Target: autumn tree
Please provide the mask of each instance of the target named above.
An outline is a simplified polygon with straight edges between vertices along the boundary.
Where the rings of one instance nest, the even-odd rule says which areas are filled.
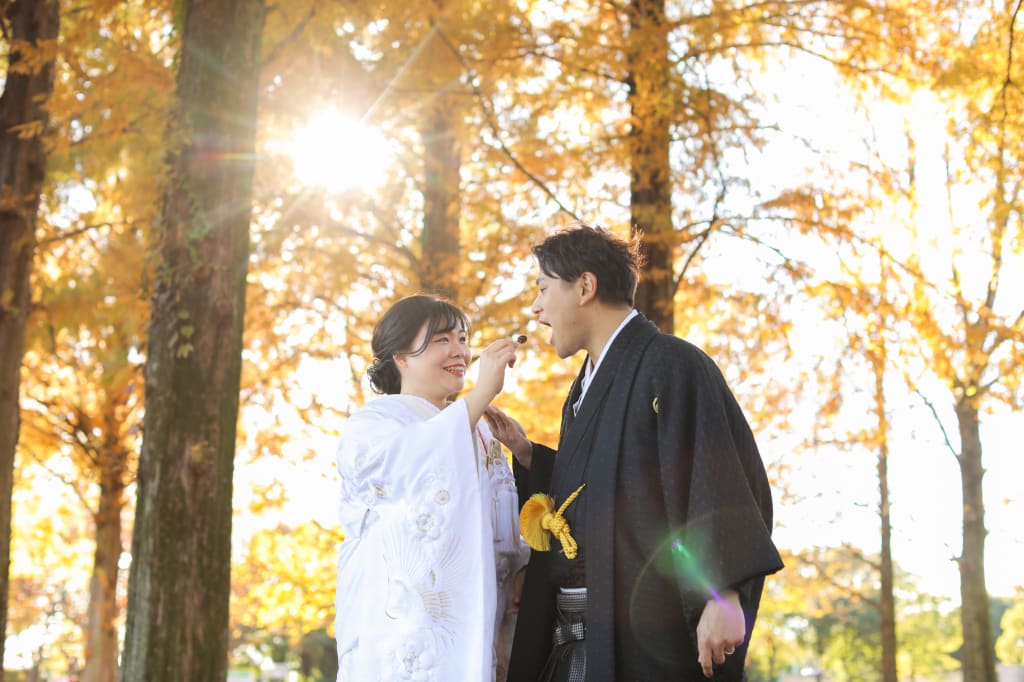
[[[949,33],[940,13],[935,17],[936,53],[945,56],[923,70],[897,71],[900,77],[881,84],[882,97],[905,104],[915,92],[918,103],[928,101],[928,87],[937,88],[941,102],[934,111],[948,123],[946,140],[911,136],[905,157],[890,149],[874,148],[875,157],[858,162],[872,177],[858,182],[854,172],[844,174],[849,188],[866,185],[864,202],[880,227],[865,235],[857,233],[866,218],[853,215],[844,228],[834,217],[839,201],[808,192],[805,203],[791,202],[798,217],[793,223],[805,231],[816,230],[838,251],[857,246],[867,256],[851,275],[863,293],[846,301],[899,334],[899,353],[886,360],[933,409],[949,450],[960,464],[963,487],[963,549],[960,557],[964,675],[966,680],[992,680],[994,671],[984,574],[984,505],[982,485],[980,422],[986,408],[1002,403],[1014,409],[1020,406],[1021,300],[1008,292],[1006,272],[1020,262],[1020,183],[1015,180],[1020,164],[1020,66],[1012,47],[1016,12],[972,6],[980,31],[961,37],[961,48]],[[938,400],[922,388],[933,377],[949,389],[952,400]],[[881,346],[866,338],[861,355],[873,365],[879,364]],[[949,404],[959,429],[959,440],[946,430],[941,414]],[[923,185],[931,167],[945,168],[946,179],[938,185]],[[880,271],[878,256],[887,263]],[[892,657],[885,663],[891,672]]]
[[[949,67],[933,87],[916,95],[947,123],[947,136],[941,146],[908,133],[907,164],[903,170],[877,165],[874,170],[888,196],[890,228],[878,236],[874,248],[891,258],[889,283],[899,291],[892,326],[900,332],[900,372],[932,411],[947,448],[959,465],[962,488],[962,549],[958,560],[961,582],[961,615],[964,644],[961,657],[965,680],[990,682],[995,679],[994,653],[984,566],[985,528],[981,426],[985,412],[1000,404],[1019,409],[1024,399],[1021,389],[1021,359],[1024,355],[1024,302],[1007,284],[1007,273],[1023,262],[1020,171],[1022,147],[1020,61],[1012,49],[1016,11],[993,14],[979,6],[980,29],[952,52]],[[927,185],[927,164],[944,168],[944,177]],[[934,378],[949,391],[942,399],[924,387]],[[945,424],[950,415],[957,425],[958,437]],[[936,190],[945,198],[937,207],[934,199]]]
[[[29,679],[46,679],[55,675],[80,674],[84,660],[84,636],[88,615],[90,564],[94,542],[90,519],[82,514],[79,500],[70,494],[53,494],[61,489],[57,479],[74,476],[74,468],[58,461],[42,465],[30,457],[24,456],[27,437],[19,445],[20,452],[15,484],[14,501],[18,521],[12,529],[10,616],[8,627],[8,669],[21,668],[30,661]],[[15,659],[15,646],[21,650],[22,660]]]
[[[756,84],[760,65],[807,55],[859,76],[908,69],[919,60],[942,3],[928,16],[912,3],[880,3],[852,9],[843,3],[808,3],[796,11],[787,3],[721,3],[707,9],[663,0],[644,0],[628,3],[605,3],[547,11],[531,5],[533,45],[523,49],[523,62],[549,78],[533,78],[515,105],[535,112],[531,125],[516,129],[516,149],[531,150],[531,163],[547,165],[554,187],[566,186],[571,205],[602,208],[598,221],[644,233],[647,263],[638,293],[638,308],[665,331],[676,331],[674,300],[685,280],[693,277],[695,260],[710,243],[723,237],[772,246],[770,225],[785,221],[784,200],[758,188],[745,173],[744,160],[764,145],[773,126],[797,136],[771,115],[770,102]],[[537,136],[535,151],[526,142],[530,134]]]
[[[179,6],[182,34],[174,120],[182,126],[172,132],[172,155],[163,202],[158,244],[159,261],[146,351],[144,440],[139,468],[138,497],[133,539],[122,680],[222,680],[227,665],[232,484],[248,257],[260,45],[265,9],[262,0],[225,0],[216,2],[186,2]]]
[[[78,500],[95,530],[81,677],[84,682],[111,682],[116,679],[124,584],[120,568],[126,537],[130,537],[128,488],[134,481],[141,431],[143,381],[141,367],[146,318],[143,289],[148,275],[146,240],[155,217],[161,162],[153,141],[165,127],[171,78],[163,64],[170,48],[167,41],[149,41],[170,19],[154,2],[84,7],[64,18],[56,81],[50,107],[53,130],[49,151],[46,201],[40,213],[49,228],[39,243],[34,281],[35,313],[29,327],[25,364],[22,461],[33,460],[57,475],[72,500]]]
[[[948,449],[960,467],[962,487],[962,550],[958,560],[961,578],[962,660],[965,681],[992,682],[995,672],[984,564],[985,534],[981,424],[985,411],[1001,404],[1017,410],[1022,405],[1020,362],[1024,348],[1024,303],[1007,283],[1007,273],[1020,266],[1022,257],[1021,196],[1021,60],[1013,42],[1020,6],[1005,6],[970,5],[962,9],[975,20],[958,36],[942,35],[931,70],[889,84],[888,94],[931,105],[930,113],[946,123],[945,139],[920,138],[908,118],[907,162],[867,164],[885,195],[887,230],[876,236],[874,249],[891,257],[891,285],[900,293],[893,320],[900,334],[900,370],[933,412]],[[949,391],[941,399],[923,387],[934,378]],[[929,168],[944,169],[944,179],[928,184]],[[956,421],[959,438],[944,426],[949,418]],[[935,31],[948,30],[937,15]]]
[[[975,34],[954,57],[952,67],[940,83],[949,102],[950,141],[946,160],[949,227],[956,245],[971,243],[970,251],[958,246],[945,256],[946,267],[941,279],[915,277],[913,315],[925,343],[923,355],[947,388],[954,408],[959,439],[947,437],[947,444],[959,463],[962,483],[963,547],[959,560],[964,641],[963,668],[965,682],[995,682],[995,669],[985,577],[985,503],[982,483],[984,472],[980,427],[986,404],[1004,403],[1019,409],[1024,405],[1024,303],[1010,296],[1007,272],[1024,259],[1024,130],[1024,63],[1016,30],[1022,6],[1009,4],[1002,8],[994,6]],[[953,201],[972,183],[984,188],[974,211]],[[928,266],[915,258],[913,272],[925,274]]]
[[[91,524],[93,562],[89,587],[82,681],[109,682],[116,680],[119,645],[118,629],[121,604],[118,598],[120,570],[125,537],[123,515],[127,505],[126,492],[134,477],[141,430],[142,386],[140,364],[129,357],[140,344],[136,328],[121,316],[133,306],[122,308],[96,301],[96,287],[102,285],[102,278],[64,271],[64,283],[75,282],[78,286],[54,296],[42,295],[38,327],[48,332],[48,344],[38,338],[26,354],[25,367],[36,377],[49,377],[47,382],[27,381],[21,452],[54,472],[61,462],[59,479],[69,500],[80,502]],[[127,292],[106,289],[106,295],[136,302],[134,289]],[[125,265],[132,258],[120,258],[117,267]],[[87,322],[78,317],[87,310]],[[135,321],[144,322],[143,313]],[[114,266],[105,272],[118,272]]]
[[[849,545],[828,548],[816,547],[785,554],[788,569],[767,584],[758,623],[751,642],[751,670],[765,679],[777,679],[780,670],[814,667],[836,680],[876,679],[881,658],[878,559],[874,553],[867,554]],[[915,676],[937,677],[954,668],[957,662],[951,657],[960,639],[956,620],[944,600],[920,591],[913,578],[894,565],[896,619],[901,623],[900,667]],[[766,659],[773,663],[765,672]]]
[[[898,652],[891,511],[892,502],[889,482],[891,390],[887,390],[887,381],[896,368],[890,347],[898,347],[891,331],[897,325],[892,292],[887,284],[893,281],[893,264],[867,244],[860,244],[858,249],[847,247],[840,259],[841,276],[817,285],[813,296],[827,307],[826,317],[842,321],[845,338],[840,341],[842,349],[822,373],[826,394],[820,406],[812,446],[835,446],[845,453],[861,448],[874,455],[878,486],[879,548],[877,564],[871,564],[878,572],[878,624],[880,643],[879,678],[885,682],[895,682],[899,679],[897,666]],[[849,410],[859,414],[866,406],[872,416],[864,427],[836,434],[837,413]],[[849,400],[859,392],[864,394],[860,400]],[[834,369],[831,373],[824,371],[829,365]]]
[[[675,262],[673,255],[672,169],[670,160],[671,126],[678,103],[673,96],[669,38],[672,27],[667,17],[665,0],[635,0],[626,5],[628,20],[626,51],[628,100],[630,108],[630,121],[628,137],[630,184],[630,227],[645,236],[641,247],[647,264],[637,292],[637,307],[661,329],[670,333],[674,332]]]
[[[38,205],[46,170],[44,139],[48,117],[46,105],[53,87],[53,68],[59,25],[59,2],[54,1],[15,0],[0,7],[0,22],[7,47],[7,68],[0,104],[0,636],[6,631],[10,553],[11,507],[14,461],[19,429],[19,385],[26,326],[31,304],[30,282],[36,239]],[[3,644],[0,640],[0,661],[3,657]]]
[[[422,290],[445,294],[468,310],[474,323],[475,344],[526,328],[525,301],[512,294],[495,295],[504,273],[526,282],[520,265],[537,230],[525,230],[505,213],[520,186],[510,182],[500,163],[513,163],[493,138],[500,125],[493,116],[493,99],[505,96],[500,79],[518,68],[508,56],[519,20],[512,5],[489,5],[485,22],[473,3],[453,2],[436,5],[385,4],[372,9],[291,5],[268,16],[268,37],[279,49],[270,48],[264,73],[268,93],[264,99],[261,144],[267,155],[281,162],[260,165],[257,180],[257,203],[247,345],[253,357],[242,384],[249,387],[249,371],[263,389],[273,386],[283,400],[296,386],[288,386],[301,362],[338,360],[343,364],[341,412],[365,399],[361,379],[369,358],[370,329],[388,305],[400,296]],[[332,108],[376,130],[391,142],[390,162],[380,186],[327,189],[295,180],[292,163],[278,141],[318,112]],[[365,160],[346,157],[342,148],[335,164],[340,172]],[[303,410],[305,418],[316,421],[319,404]],[[294,101],[312,102],[309,108],[295,110]]]

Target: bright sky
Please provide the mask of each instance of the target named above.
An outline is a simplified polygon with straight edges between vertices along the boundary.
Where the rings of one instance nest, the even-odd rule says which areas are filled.
[[[922,589],[959,599],[959,574],[954,560],[961,548],[960,478],[958,464],[947,448],[938,425],[922,401],[891,381],[886,389],[889,394],[891,435],[890,479],[894,559],[901,568],[920,577]],[[878,485],[873,459],[859,461],[846,455],[820,451],[801,455],[796,488],[811,498],[799,505],[779,507],[777,539],[782,545],[793,548],[849,541],[873,552],[879,548]],[[779,98],[772,110],[787,130],[795,130],[838,164],[865,155],[864,137],[873,135],[883,149],[899,154],[906,148],[901,114],[894,106],[871,106],[869,119],[855,107],[825,65],[798,58],[774,69]],[[1019,439],[1024,427],[1024,415],[1000,411],[982,416],[982,440],[984,449],[986,516],[986,573],[990,594],[1009,596],[1024,582],[1024,534],[1019,523],[1024,516],[1024,499],[1020,491],[1024,468]],[[940,226],[948,225],[943,182],[942,140],[944,121],[928,97],[914,99],[911,128],[916,139],[917,178],[923,206],[919,222],[932,227],[936,254],[948,255],[949,245]],[[752,157],[748,172],[761,186],[792,182],[816,162],[802,142],[781,135],[760,156]],[[942,386],[926,386],[955,447],[959,447],[957,425],[948,394]],[[1015,286],[1014,279],[1024,283],[1024,268],[1005,268],[1003,308],[1024,310],[1024,286]],[[833,343],[823,334],[821,322],[812,318],[797,326],[803,331],[797,341],[808,355],[822,352],[822,344]],[[762,443],[766,459],[787,456],[794,443]],[[973,197],[965,197],[959,205],[965,211],[972,210]],[[726,277],[744,269],[730,260]]]

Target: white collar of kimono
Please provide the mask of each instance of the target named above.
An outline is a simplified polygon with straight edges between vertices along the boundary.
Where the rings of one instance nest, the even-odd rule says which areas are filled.
[[[573,404],[574,415],[578,410],[588,389],[592,379],[595,375],[608,349],[619,334],[632,318],[634,318],[638,313],[636,309],[632,309],[622,321],[609,338],[599,355],[596,363],[589,357],[585,367],[584,374],[581,384],[581,393],[579,399]]]
[[[411,394],[392,394],[390,397],[396,400],[402,404],[415,414],[425,420],[427,420],[437,415],[441,410],[432,402],[422,397]],[[491,433],[483,427],[482,420],[477,425],[476,431],[479,437],[484,444],[490,439],[487,434]]]
[[[441,410],[430,401],[422,397],[410,394],[394,394],[392,397],[401,403],[414,413],[426,420],[438,414]]]

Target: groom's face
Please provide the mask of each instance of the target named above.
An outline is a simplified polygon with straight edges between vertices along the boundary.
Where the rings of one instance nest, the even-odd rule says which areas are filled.
[[[532,306],[532,312],[538,317],[538,321],[551,329],[550,343],[560,358],[566,358],[578,352],[583,346],[584,337],[580,315],[582,302],[580,295],[582,290],[579,279],[570,282],[542,271],[537,280],[538,294]]]

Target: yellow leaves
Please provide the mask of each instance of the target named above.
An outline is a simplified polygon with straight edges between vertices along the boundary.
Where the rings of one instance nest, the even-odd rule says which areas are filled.
[[[258,531],[248,543],[241,556],[233,562],[231,614],[232,628],[249,627],[287,633],[296,639],[306,632],[319,628],[333,630],[337,546],[343,540],[340,532],[330,530],[313,523],[304,523],[293,527],[281,526]]]
[[[14,504],[18,521],[12,525],[9,610],[9,635],[37,624],[48,615],[52,618],[51,624],[59,630],[64,624],[74,626],[73,620],[83,614],[84,600],[77,595],[87,594],[93,554],[90,517],[73,502],[69,505],[62,502],[73,499],[65,487],[49,473],[34,465],[26,467],[25,457],[20,457],[20,465],[33,484],[16,486]]]
[[[249,505],[249,512],[257,517],[270,511],[280,510],[289,499],[286,487],[282,481],[276,480],[267,483],[252,483],[253,495]]]
[[[1012,604],[1004,613],[1000,622],[1001,633],[995,645],[996,653],[1002,663],[1010,666],[1015,665],[1019,666],[1024,665],[1024,587],[1016,586]]]
[[[36,119],[12,126],[7,130],[16,135],[21,140],[28,140],[42,136],[45,130],[45,122],[40,119]]]
[[[21,40],[14,40],[10,42],[10,72],[28,76],[36,75],[44,68],[55,60],[58,49],[58,41],[54,39],[46,39],[33,42]]]

